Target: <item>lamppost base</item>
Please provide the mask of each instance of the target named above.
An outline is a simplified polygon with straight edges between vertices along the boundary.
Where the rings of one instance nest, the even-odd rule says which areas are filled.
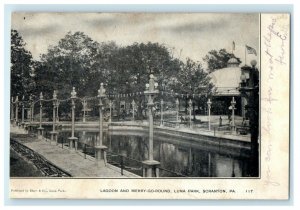
[[[43,138],[44,128],[43,127],[39,127],[37,128],[38,132],[38,139],[42,140]]]
[[[159,170],[158,166],[160,165],[160,162],[155,160],[146,160],[142,162],[143,166],[143,177],[159,177]]]
[[[21,127],[24,128],[25,124],[25,122],[21,122]]]
[[[74,137],[70,137],[68,138],[69,142],[69,149],[71,149],[71,151],[74,147],[76,152],[77,149],[78,139],[79,138],[72,136]]]
[[[55,141],[57,145],[58,142],[57,141],[58,132],[54,131],[52,131],[50,132],[51,138],[50,145],[52,141]]]
[[[103,145],[97,145],[93,148],[95,148],[95,156],[97,161],[104,160],[106,160],[106,151],[108,148],[107,146]]]
[[[29,134],[30,133],[32,133],[34,129],[34,124],[33,126],[30,122],[27,126]]]

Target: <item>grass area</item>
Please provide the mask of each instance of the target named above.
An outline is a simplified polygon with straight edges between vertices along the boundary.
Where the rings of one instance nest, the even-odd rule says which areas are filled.
[[[44,176],[32,163],[27,161],[24,159],[17,153],[14,150],[10,149],[10,177],[42,177]]]

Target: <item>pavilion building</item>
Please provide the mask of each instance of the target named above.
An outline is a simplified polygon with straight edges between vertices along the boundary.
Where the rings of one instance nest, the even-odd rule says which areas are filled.
[[[212,97],[212,113],[219,115],[229,115],[232,111],[231,104],[233,96],[236,102],[235,109],[235,113],[240,116],[245,117],[245,106],[247,102],[245,98],[241,96],[241,93],[239,92],[239,88],[241,80],[241,76],[243,71],[241,67],[239,67],[240,63],[234,56],[228,60],[227,67],[222,69],[215,70],[215,71],[209,74],[211,81],[215,87],[214,93]]]

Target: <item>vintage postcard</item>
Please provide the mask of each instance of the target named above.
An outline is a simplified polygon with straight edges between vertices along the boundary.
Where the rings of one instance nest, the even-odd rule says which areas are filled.
[[[10,198],[117,199],[289,199],[289,153],[290,53],[290,14],[232,13],[48,13],[16,12],[11,14],[11,51],[10,140],[9,156],[10,176]]]

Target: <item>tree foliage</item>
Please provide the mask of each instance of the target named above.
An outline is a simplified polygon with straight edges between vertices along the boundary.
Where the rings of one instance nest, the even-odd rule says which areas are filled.
[[[13,96],[17,96],[17,95],[21,96],[30,94],[33,90],[34,90],[35,86],[33,79],[34,71],[33,72],[33,67],[34,63],[33,62],[31,53],[25,49],[26,44],[23,40],[22,38],[16,30],[11,30],[11,95]]]
[[[209,72],[212,72],[218,69],[221,69],[227,67],[227,63],[230,58],[234,57],[236,58],[234,54],[227,52],[226,49],[220,49],[219,51],[215,50],[212,50],[208,52],[208,53],[203,59],[207,64],[207,65]],[[238,62],[241,63],[240,58],[237,58]]]
[[[146,44],[142,43],[134,43],[134,44],[120,49],[112,62],[113,64],[112,69],[116,69],[113,72],[115,81],[111,81],[112,87],[118,88],[117,92],[123,93],[130,91],[132,92],[144,90],[145,84],[148,83],[150,74],[154,74],[160,84],[165,80],[174,77],[180,69],[180,65],[178,60],[171,57],[169,52],[167,48],[157,43],[150,43],[150,42]]]
[[[198,108],[200,108],[200,102],[206,101],[208,96],[210,95],[212,91],[213,85],[210,81],[210,78],[207,73],[199,62],[195,62],[189,58],[187,58],[186,62],[182,64],[177,76],[173,83],[172,87],[175,92],[180,92],[184,94],[185,96],[185,104],[186,110],[187,112],[188,100],[193,98],[194,102],[198,105]],[[198,96],[194,99],[192,96],[194,95]],[[197,97],[200,95],[202,97]],[[205,102],[204,105],[205,107]]]
[[[79,95],[88,93],[86,90],[93,75],[100,74],[102,77],[102,72],[97,67],[96,57],[100,52],[100,45],[80,31],[73,34],[70,31],[64,38],[59,41],[58,45],[50,47],[47,53],[42,55],[38,66],[36,79],[38,83],[37,90],[42,91],[53,92],[54,89],[59,91],[60,96],[66,97],[70,95],[70,90],[75,86]]]
[[[101,82],[104,83],[108,94],[114,94],[138,92],[143,92],[145,89],[145,84],[148,83],[150,74],[154,75],[162,91],[172,91],[180,93],[199,94],[206,94],[210,92],[212,87],[208,74],[203,68],[201,64],[188,59],[184,62],[174,58],[168,48],[161,44],[157,43],[134,43],[131,45],[122,47],[113,42],[96,42],[82,32],[77,32],[73,33],[69,32],[54,46],[50,46],[47,52],[41,56],[39,61],[32,62],[32,58],[30,53],[24,49],[24,44],[21,37],[12,34],[12,58],[17,59],[23,58],[27,61],[22,65],[14,66],[15,61],[12,60],[13,67],[12,72],[30,73],[30,69],[34,69],[34,75],[35,87],[33,91],[36,96],[42,91],[45,98],[52,98],[53,90],[57,90],[59,98],[69,98],[72,87],[76,87],[77,97],[85,97],[96,96]],[[22,88],[27,91],[31,88],[25,87],[28,82],[20,79],[21,76],[12,80],[12,85],[14,85],[16,90],[20,92],[20,82],[22,82]],[[129,100],[135,99],[138,107],[138,116],[142,113],[143,102],[145,98],[142,96],[135,96]],[[69,104],[61,105],[62,109]],[[16,54],[22,52],[22,56]],[[14,73],[12,76],[19,75]]]
[[[195,62],[189,58],[187,58],[186,62],[181,64],[182,65],[173,84],[173,88],[176,92],[180,92],[191,94],[208,94],[212,87],[212,85],[210,82],[210,77],[209,79],[208,74],[203,68],[201,63],[197,62]]]

